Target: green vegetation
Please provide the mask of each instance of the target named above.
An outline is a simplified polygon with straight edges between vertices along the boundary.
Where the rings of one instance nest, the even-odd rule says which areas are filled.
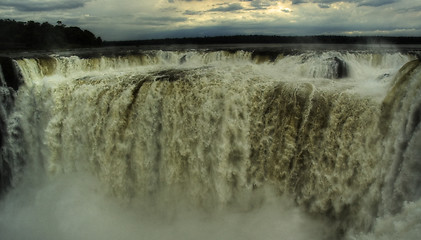
[[[93,47],[100,46],[102,42],[101,38],[86,30],[83,30],[77,27],[68,27],[58,21],[56,26],[47,23],[49,22],[40,23],[32,21],[24,22],[17,22],[16,20],[0,20],[0,50],[11,50],[34,49],[53,49],[62,48],[85,47]]]

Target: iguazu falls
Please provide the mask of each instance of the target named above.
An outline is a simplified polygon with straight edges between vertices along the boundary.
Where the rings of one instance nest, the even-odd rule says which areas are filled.
[[[71,52],[35,54],[0,58],[0,240],[37,239],[41,240],[108,239],[180,240],[197,239],[221,240],[324,239],[366,240],[379,239],[419,239],[421,235],[421,77],[420,50],[404,51],[397,49],[303,49],[291,50],[233,47],[221,49],[212,48],[156,49],[122,49],[100,53]]]

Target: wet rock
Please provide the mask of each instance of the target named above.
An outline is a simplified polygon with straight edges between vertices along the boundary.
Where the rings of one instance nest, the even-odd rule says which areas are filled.
[[[180,58],[179,63],[179,64],[183,64],[187,61],[186,57],[187,58],[185,54],[184,56]]]
[[[4,79],[7,85],[7,86],[12,87],[16,92],[21,84],[22,86],[23,81],[17,68],[14,63],[12,59],[8,57],[0,57],[0,64]]]
[[[278,51],[259,50],[255,50],[257,51],[253,51],[252,55],[252,59],[257,63],[269,62],[273,62],[277,59],[280,54]]]
[[[331,57],[333,58],[328,58],[326,61],[328,62],[329,68],[327,72],[326,73],[326,78],[335,79],[339,79],[344,78],[348,76],[348,71],[347,66],[345,61],[337,57]]]

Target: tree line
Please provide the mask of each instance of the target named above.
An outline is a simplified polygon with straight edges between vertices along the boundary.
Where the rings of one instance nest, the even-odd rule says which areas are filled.
[[[87,30],[83,30],[78,27],[69,27],[58,21],[56,25],[53,25],[47,22],[41,23],[33,21],[23,22],[8,19],[4,20],[0,20],[0,50],[40,49],[54,49],[61,48],[84,47],[94,47],[102,45],[102,40],[100,37],[96,37],[93,33]]]

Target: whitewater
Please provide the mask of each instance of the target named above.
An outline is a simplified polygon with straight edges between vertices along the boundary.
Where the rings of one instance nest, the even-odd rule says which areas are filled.
[[[186,49],[182,50],[135,50],[98,54],[51,54],[11,58],[1,65],[0,104],[0,239],[146,239],[418,239],[421,234],[421,75],[420,52],[345,50],[262,51],[235,49]]]

